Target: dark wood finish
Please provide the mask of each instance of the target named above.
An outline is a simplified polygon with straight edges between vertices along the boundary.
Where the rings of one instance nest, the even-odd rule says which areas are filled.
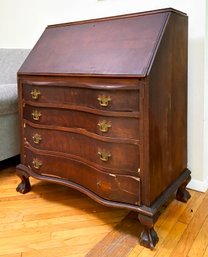
[[[18,169],[17,167],[16,172],[19,177],[20,177],[21,181],[21,183],[17,186],[16,191],[21,193],[24,194],[30,191],[31,189],[30,180],[29,182],[29,177],[30,175],[26,172],[21,169]]]
[[[152,249],[158,241],[158,237],[154,229],[154,224],[158,216],[160,207],[175,193],[178,200],[187,202],[189,195],[186,190],[186,186],[190,179],[190,172],[187,168],[187,36],[187,15],[172,9],[164,9],[155,11],[66,24],[55,25],[47,27],[40,39],[18,72],[19,104],[21,127],[21,164],[17,166],[17,172],[22,181],[16,190],[25,193],[30,190],[29,176],[44,180],[61,184],[74,188],[86,194],[102,204],[137,211],[140,222],[145,226],[140,238],[140,244]]]
[[[155,231],[153,226],[156,219],[155,220],[154,216],[152,217],[148,217],[144,215],[140,214],[138,216],[139,221],[144,225],[144,229],[141,233],[140,236],[139,241],[141,245],[151,249],[153,249],[159,240],[159,239],[156,232]]]
[[[24,117],[28,125],[39,128],[53,129],[62,127],[62,130],[65,131],[77,132],[78,128],[80,133],[89,135],[92,137],[96,137],[96,135],[101,135],[105,137],[115,138],[123,140],[129,139],[133,139],[135,142],[135,138],[139,140],[140,133],[139,132],[140,125],[139,127],[140,120],[134,117],[115,117],[104,115],[85,112],[84,111],[74,110],[59,109],[54,107],[49,109],[45,107],[36,107],[28,105],[26,109],[24,109]],[[101,131],[98,123],[103,121],[109,122],[111,126],[106,133]],[[31,115],[33,110],[38,110],[41,114],[40,121],[34,121]],[[89,122],[85,122],[87,118]]]
[[[111,170],[114,174],[114,170],[120,170],[120,173],[127,173],[135,175],[133,176],[138,176],[138,169],[140,166],[139,160],[140,158],[139,153],[139,149],[138,145],[134,144],[105,142],[83,135],[75,133],[71,133],[62,131],[48,130],[26,130],[25,135],[28,140],[25,144],[28,144],[38,149],[66,154],[69,154],[75,158],[79,158],[85,163],[91,163],[92,166],[98,166],[101,168]],[[38,144],[33,143],[33,138],[37,132],[44,139]],[[97,152],[103,152],[105,151],[109,152],[111,156],[105,161],[101,159],[101,155]],[[80,150],[80,139],[82,143],[82,147]],[[126,156],[129,156],[127,160]]]
[[[121,175],[110,173],[104,172],[88,165],[84,164],[76,159],[70,159],[66,157],[65,158],[50,154],[46,154],[42,151],[36,152],[29,151],[26,147],[25,152],[27,157],[26,162],[26,166],[30,167],[33,172],[42,175],[46,175],[51,177],[52,179],[58,177],[71,181],[71,182],[79,184],[82,188],[86,188],[93,192],[97,195],[106,199],[115,201],[120,202],[135,204],[140,202],[140,196],[139,192],[140,188],[140,182],[139,178],[127,175]],[[33,166],[33,162],[34,158],[40,161],[42,165],[38,169]]]
[[[148,161],[150,174],[150,183],[151,189],[145,201],[145,203],[149,205],[154,201],[156,196],[158,196],[173,182],[187,166],[187,79],[187,48],[185,47],[187,44],[187,17],[173,13],[170,17],[169,21],[167,25],[156,56],[149,74],[149,93],[149,142],[151,142],[149,145]],[[167,48],[171,49],[170,51],[166,51]]]
[[[160,12],[160,13],[127,15],[112,19],[107,18],[99,20],[94,20],[86,22],[63,24],[63,26],[48,26],[33,50],[20,69],[19,73],[38,74],[58,74],[62,73],[67,74],[88,74],[110,75],[145,76],[155,51],[162,30],[169,14],[168,12]]]
[[[178,189],[176,195],[176,199],[182,202],[185,202],[186,203],[190,197],[191,197],[189,192],[186,189],[187,184],[190,182],[191,178],[192,177],[189,177],[185,180],[184,181]]]
[[[29,83],[23,85],[24,99],[28,104],[31,100],[33,103],[37,102],[37,98],[36,100],[32,98],[31,93],[32,90],[40,90],[40,95],[38,99],[38,103],[60,104],[66,104],[71,106],[74,105],[84,106],[90,108],[103,110],[103,108],[99,103],[98,99],[97,99],[99,95],[103,95],[110,96],[112,100],[109,103],[108,108],[106,108],[106,111],[122,111],[126,112],[139,111],[139,101],[138,101],[140,93],[138,90],[130,90],[111,88],[103,90],[92,88],[87,89],[85,88],[80,88],[80,85],[78,83],[74,85],[70,81],[70,85],[68,84],[61,86],[57,83],[59,85],[53,84],[49,85],[47,81],[43,88],[43,83],[39,86],[37,82],[35,85],[29,85]],[[112,87],[116,87],[113,83]],[[112,85],[107,85],[110,87]],[[76,88],[77,85],[79,88]]]

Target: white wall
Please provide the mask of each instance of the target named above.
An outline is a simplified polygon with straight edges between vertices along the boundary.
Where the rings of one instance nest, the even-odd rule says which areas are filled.
[[[207,187],[208,185],[208,3],[206,0],[206,19],[205,44],[205,56],[204,75],[205,73],[204,82],[204,168],[204,174],[203,174],[206,181]]]
[[[205,19],[208,14],[208,7],[206,7],[206,0],[168,0],[148,0],[144,1],[134,0],[61,0],[57,1],[45,0],[21,0],[17,1],[13,0],[0,0],[0,48],[32,48],[47,25],[59,23],[114,15],[148,10],[160,8],[171,7],[175,8],[187,13],[189,17],[189,80],[188,131],[188,165],[192,172],[193,179],[189,186],[192,188],[204,191],[208,185],[208,87],[208,76],[205,71],[208,69],[208,58],[207,47],[205,51],[205,45],[208,41],[206,31],[206,24]]]

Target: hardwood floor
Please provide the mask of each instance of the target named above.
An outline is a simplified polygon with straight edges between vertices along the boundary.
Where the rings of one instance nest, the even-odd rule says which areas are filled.
[[[91,257],[125,257],[192,257],[208,257],[208,194],[193,191],[189,190],[192,196],[187,205],[173,199],[168,205],[163,208],[161,215],[155,226],[159,236],[160,240],[156,247],[153,251],[142,247],[138,243],[138,235],[141,231],[141,227],[134,214],[121,209],[108,208],[97,203],[86,196],[74,190],[59,185],[38,181],[31,178],[32,191],[24,195],[17,193],[15,189],[19,182],[19,178],[15,174],[15,167],[0,167],[0,178],[1,182],[0,191],[0,257],[80,257],[84,256]]]

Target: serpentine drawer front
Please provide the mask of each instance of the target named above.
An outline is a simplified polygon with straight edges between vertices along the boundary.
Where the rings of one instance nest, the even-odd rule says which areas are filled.
[[[110,112],[100,113],[92,113],[79,110],[75,110],[51,107],[51,108],[46,107],[32,106],[26,104],[23,110],[24,114],[24,118],[28,121],[36,124],[40,126],[44,126],[44,125],[57,127],[58,126],[68,128],[68,130],[79,129],[80,133],[87,132],[91,134],[95,134],[107,137],[121,138],[134,139],[139,139],[140,131],[140,123],[139,114],[134,112],[129,115],[129,117],[127,113],[118,113],[117,116],[109,116],[112,115]]]
[[[29,145],[37,149],[63,153],[72,155],[75,158],[80,158],[84,162],[90,163],[92,165],[98,166],[102,166],[109,169],[118,169],[124,172],[131,173],[138,173],[139,163],[139,146],[135,144],[129,143],[124,143],[108,141],[99,140],[88,136],[77,133],[68,132],[55,130],[51,129],[33,129],[26,125],[25,132],[25,138]]]
[[[98,196],[106,199],[115,201],[119,202],[130,203],[134,205],[140,204],[140,178],[128,175],[123,175],[101,171],[83,163],[74,159],[65,158],[61,155],[59,156],[51,154],[46,154],[43,152],[30,151],[26,147],[25,152],[27,156],[26,163],[28,167],[29,167],[36,173],[49,176],[53,176],[63,178],[70,181],[78,184],[84,188],[93,192]]]
[[[144,228],[139,238],[141,245],[152,249],[158,241],[158,237],[153,227],[163,204],[175,193],[178,200],[185,202],[191,197],[185,187],[190,179],[190,172],[187,168],[187,44],[187,16],[182,12],[169,8],[165,9],[106,18],[48,26],[18,72],[18,81],[21,151],[21,162],[17,167],[17,175],[22,179],[16,190],[26,194],[31,188],[29,176],[39,179],[62,184],[77,189],[102,204],[109,206],[123,208],[137,212],[139,221],[143,224]]]
[[[40,103],[58,104],[62,103],[63,104],[80,106],[103,110],[112,111],[128,111],[130,112],[139,110],[139,95],[140,95],[138,90],[125,90],[119,89],[115,90],[106,89],[108,90],[97,89],[81,88],[82,85],[79,85],[80,88],[73,88],[74,85],[66,84],[65,86],[61,86],[57,84],[52,85],[45,83],[46,84],[41,86],[36,84],[30,85],[25,84],[23,87],[23,94],[25,101],[39,102]]]

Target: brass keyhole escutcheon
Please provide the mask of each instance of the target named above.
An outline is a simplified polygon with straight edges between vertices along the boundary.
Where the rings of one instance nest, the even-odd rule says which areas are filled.
[[[40,120],[41,114],[42,113],[37,110],[33,110],[32,112],[32,116],[33,120],[37,120],[36,121]]]
[[[42,139],[41,134],[40,136],[37,132],[36,134],[34,134],[32,138],[34,143],[36,144],[40,144],[40,143]]]
[[[100,156],[100,160],[105,161],[103,162],[107,162],[111,156],[111,153],[108,151],[104,149],[98,149],[98,155]]]
[[[41,94],[40,90],[37,89],[33,89],[31,92],[32,99],[37,100]]]
[[[109,128],[113,127],[111,126],[111,122],[110,121],[102,120],[101,122],[100,120],[98,124],[96,124],[100,127],[99,128],[100,131],[105,133],[108,132]]]
[[[97,99],[99,101],[100,105],[100,106],[107,107],[111,101],[111,97],[109,96],[103,95],[99,95]]]
[[[40,169],[42,165],[42,163],[38,158],[34,158],[32,162],[34,168],[36,169]]]

